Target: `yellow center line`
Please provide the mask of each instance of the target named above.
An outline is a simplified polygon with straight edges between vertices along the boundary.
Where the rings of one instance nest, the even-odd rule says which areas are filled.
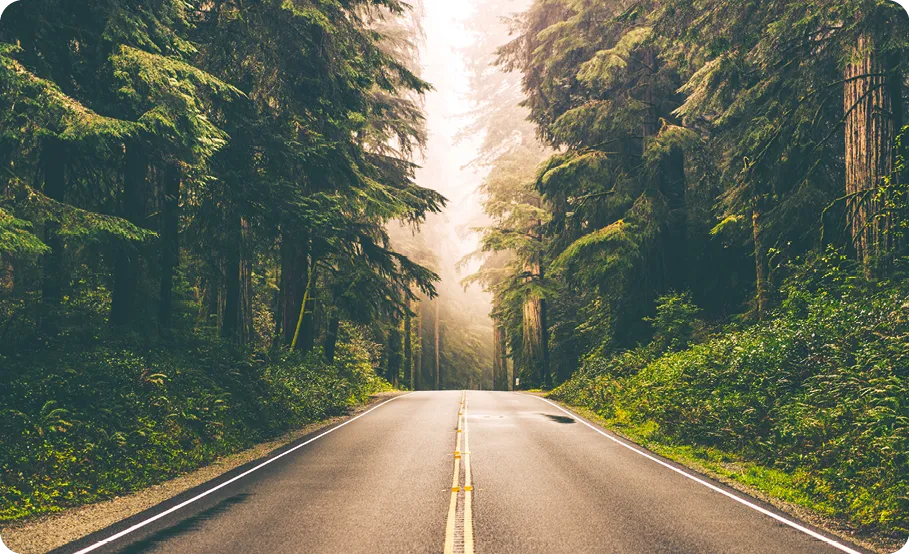
[[[462,416],[466,391],[462,395],[459,406],[454,463],[454,467],[449,509],[447,518],[444,549],[444,554],[454,554],[454,541],[457,511],[457,500],[459,491],[460,471],[460,456],[462,429]]]
[[[446,527],[444,554],[474,554],[472,515],[472,478],[470,466],[470,457],[468,431],[466,416],[467,404],[467,392],[463,391],[459,407],[454,462],[450,502]],[[463,502],[463,544],[455,544],[458,527],[458,501],[460,493],[464,493]],[[465,474],[463,488],[460,483],[462,460]]]
[[[464,523],[464,554],[474,554],[474,546],[472,516],[472,480],[470,460],[469,438],[465,413],[464,420],[464,455],[465,474]],[[467,405],[466,391],[465,390],[464,407],[466,413]]]

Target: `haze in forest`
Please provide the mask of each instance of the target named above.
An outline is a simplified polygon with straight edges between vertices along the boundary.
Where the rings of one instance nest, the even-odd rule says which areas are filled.
[[[501,69],[492,67],[496,49],[507,42],[509,34],[508,18],[527,5],[524,0],[489,3],[478,0],[457,0],[449,2],[427,0],[414,6],[416,12],[422,14],[422,32],[419,51],[420,75],[433,85],[423,103],[429,140],[418,162],[421,166],[416,175],[417,184],[436,190],[448,199],[448,205],[438,214],[431,214],[416,233],[407,225],[392,223],[389,228],[393,243],[401,252],[419,259],[421,247],[433,258],[430,264],[440,275],[439,290],[443,388],[492,388],[493,326],[490,317],[493,295],[477,282],[465,282],[481,268],[482,260],[472,255],[481,250],[480,229],[490,222],[483,208],[484,195],[479,188],[490,169],[482,162],[485,131],[480,121],[482,113],[470,70],[485,66],[489,72],[502,73]],[[432,306],[424,320],[427,335],[435,334],[429,321],[435,316]],[[434,343],[423,349],[427,354],[424,363],[434,364]],[[425,379],[433,379],[427,371]]]

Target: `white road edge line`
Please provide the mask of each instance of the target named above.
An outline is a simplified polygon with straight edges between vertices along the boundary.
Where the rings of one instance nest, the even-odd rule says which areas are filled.
[[[113,542],[172,513],[177,511],[188,505],[201,499],[216,491],[225,487],[291,453],[359,419],[390,402],[413,393],[408,393],[390,399],[294,447],[216,486],[157,515],[134,525],[114,535],[76,552],[73,554],[86,554]]]
[[[619,439],[610,435],[577,415],[549,400],[535,395],[519,393],[524,396],[536,398],[545,402],[564,412],[598,433],[618,444],[685,477],[728,497],[735,501],[823,542],[843,552],[850,554],[862,554],[862,553],[781,516],[686,472],[651,455],[644,451],[634,447]]]

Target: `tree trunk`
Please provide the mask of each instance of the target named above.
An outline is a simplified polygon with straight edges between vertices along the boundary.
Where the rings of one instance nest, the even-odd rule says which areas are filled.
[[[309,259],[310,242],[309,231],[303,230],[294,238],[289,232],[282,235],[282,280],[283,298],[282,307],[283,315],[284,345],[291,346],[299,324],[300,330],[296,346],[297,350],[308,352],[312,350],[314,343],[314,320],[313,316],[314,302],[313,294],[309,296],[301,323],[299,318],[311,271]]]
[[[250,250],[251,240],[251,233],[248,220],[241,217],[241,257],[239,267],[240,272],[239,279],[240,288],[239,301],[239,330],[238,341],[241,345],[250,343],[254,335],[254,325],[252,275],[252,254]]]
[[[680,148],[674,146],[661,162],[661,177],[660,181],[661,195],[666,203],[667,219],[663,227],[663,292],[675,291],[679,292],[687,289],[688,279],[687,231],[686,186],[684,154]]]
[[[844,108],[846,114],[845,137],[846,194],[849,199],[848,210],[852,239],[856,258],[863,266],[866,276],[870,278],[886,265],[886,260],[892,251],[889,216],[882,213],[882,199],[879,193],[884,180],[891,175],[893,167],[893,146],[897,131],[894,127],[892,96],[893,87],[889,86],[881,56],[876,52],[872,35],[866,34],[859,37],[855,52],[856,60],[845,69]]]
[[[311,283],[308,287],[309,291],[307,298],[300,334],[298,349],[307,353],[312,352],[315,344],[316,300],[317,280],[315,260],[310,254],[307,263],[307,281]],[[307,252],[311,249],[307,247]]]
[[[281,270],[281,256],[280,253],[274,271],[274,281],[276,288],[272,296],[271,302],[274,316],[274,322],[275,326],[272,338],[272,347],[280,347],[283,343],[284,328],[283,327],[284,311],[283,307],[284,289],[283,273]]]
[[[414,350],[414,390],[421,390],[423,381],[423,354],[425,350],[423,346],[423,315],[422,317],[424,303],[420,300],[416,311],[415,334],[416,342]]]
[[[540,329],[541,335],[542,363],[542,376],[543,386],[548,389],[552,388],[553,384],[549,364],[549,349],[548,344],[549,340],[548,321],[548,304],[544,297],[540,301]],[[541,271],[541,280],[542,278],[542,269]]]
[[[241,243],[242,231],[242,221],[238,218],[229,217],[227,225],[233,229],[234,240],[228,247],[225,264],[224,311],[221,326],[221,334],[222,338],[238,343],[243,343],[242,301],[243,259]]]
[[[441,341],[440,336],[440,313],[441,303],[438,297],[434,300],[435,304],[434,327],[434,354],[435,358],[434,369],[434,377],[435,381],[434,386],[435,390],[441,390],[442,385],[442,381],[440,361],[440,345]]]
[[[110,321],[112,325],[124,327],[139,321],[137,301],[140,274],[139,251],[133,243],[124,239],[117,239],[115,244],[114,265],[114,277]],[[127,144],[123,188],[123,192],[120,201],[120,216],[139,227],[145,226],[146,210],[146,199],[149,168],[146,154],[138,143]]]
[[[173,291],[175,271],[179,263],[179,216],[179,206],[181,179],[180,167],[175,164],[171,164],[165,169],[163,188],[163,199],[160,241],[161,248],[160,255],[161,273],[159,307],[159,327],[162,331],[171,329],[173,322]]]
[[[493,390],[505,391],[509,390],[509,383],[507,363],[507,356],[506,335],[504,327],[497,321],[493,321],[494,343],[493,376]]]
[[[504,360],[506,376],[507,376],[507,388],[504,390],[510,391],[514,391],[515,381],[514,364],[512,359],[507,355],[507,347],[506,349],[506,356]],[[507,343],[507,336],[506,338],[506,345]]]
[[[524,353],[523,358],[525,366],[529,368],[534,381],[538,386],[545,387],[549,386],[551,381],[548,368],[548,343],[545,300],[536,293],[533,293],[523,300],[523,343]],[[543,272],[539,262],[533,262],[525,265],[525,270],[528,274],[527,280],[543,280]]]
[[[328,362],[333,363],[335,356],[335,351],[338,337],[339,323],[339,317],[336,309],[333,309],[331,315],[325,339],[324,350],[324,354]]]
[[[761,196],[755,195],[752,200],[752,225],[756,274],[756,309],[759,319],[763,320],[769,307],[768,264],[768,251],[765,243],[764,236],[763,205],[764,201]]]
[[[409,389],[414,390],[414,384],[412,330],[411,303],[409,299],[406,304],[406,312],[404,316],[404,350],[403,354],[404,358],[404,383]]]
[[[292,341],[290,346],[292,350],[304,350],[301,346],[300,339],[303,332],[304,324],[308,319],[311,324],[314,320],[312,312],[313,304],[311,301],[316,277],[314,265],[309,271],[302,300],[300,304],[301,308],[298,310],[298,317]],[[308,332],[312,335],[312,329]]]
[[[892,52],[886,60],[888,85],[891,105],[892,122],[891,124],[893,131],[898,138],[906,124],[905,115],[905,108],[903,100],[904,86],[904,76],[901,70],[901,58],[899,52]],[[903,187],[906,181],[906,164],[903,163],[902,172],[896,172],[896,164],[898,156],[905,155],[906,145],[909,135],[904,135],[902,139],[902,152],[897,151],[894,143],[894,148],[891,154],[893,161],[892,188]],[[901,256],[905,256],[906,238],[905,231],[891,233],[890,243],[892,250],[887,253],[887,260],[891,265],[894,260]],[[909,205],[904,201],[894,208],[894,212],[887,222],[891,231],[895,231],[896,226],[904,226],[909,219]]]
[[[544,387],[546,379],[544,365],[543,342],[543,300],[534,296],[525,299],[523,305],[523,338],[525,366],[529,369],[535,384]]]
[[[240,318],[240,256],[238,252],[232,252],[228,255],[225,267],[225,285],[223,293],[224,297],[223,304],[223,314],[221,326],[221,334],[222,338],[233,341],[238,341]]]
[[[51,250],[43,256],[42,301],[41,326],[47,334],[56,334],[58,312],[63,293],[63,286],[65,279],[64,254],[64,243],[60,233],[60,223],[48,220],[44,226],[44,242]],[[45,181],[43,192],[48,198],[63,202],[66,190],[65,171],[67,151],[63,143],[53,138],[47,138],[43,144],[42,161]]]
[[[387,345],[387,374],[386,378],[393,386],[397,387],[399,383],[399,376],[401,371],[403,338],[401,332],[400,324],[396,322],[389,330]]]

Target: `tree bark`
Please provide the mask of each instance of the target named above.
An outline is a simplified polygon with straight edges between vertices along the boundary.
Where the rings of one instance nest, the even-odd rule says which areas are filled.
[[[768,264],[768,251],[765,243],[764,234],[763,207],[764,201],[760,195],[755,195],[752,200],[752,224],[756,277],[756,309],[759,319],[763,320],[768,310],[769,305]]]
[[[896,137],[900,136],[906,123],[905,108],[903,98],[905,77],[901,69],[901,57],[899,52],[891,52],[886,61],[887,75],[892,117],[891,126]],[[902,226],[909,218],[909,206],[903,201],[901,204],[893,208],[893,213],[888,222],[891,233],[890,243],[891,251],[887,253],[887,261],[891,266],[886,269],[892,269],[893,261],[899,257],[906,255],[905,249],[907,244],[905,231],[895,232],[897,226]],[[905,184],[907,175],[904,162],[902,172],[896,172],[898,156],[904,155],[906,141],[909,140],[909,135],[904,135],[902,139],[903,149],[902,153],[897,150],[895,144],[891,153],[892,163],[891,188],[901,187]]]
[[[387,374],[386,378],[393,386],[397,387],[399,383],[399,376],[401,372],[403,338],[401,332],[400,323],[396,323],[389,329],[387,345]]]
[[[180,246],[179,237],[179,205],[181,181],[181,170],[176,164],[169,164],[166,169],[163,178],[163,199],[160,241],[161,248],[160,253],[161,274],[160,285],[159,312],[159,328],[163,331],[171,329],[173,322],[173,291],[175,271],[179,263]]]
[[[523,360],[525,365],[529,370],[535,383],[542,387],[548,387],[551,383],[548,365],[548,337],[546,317],[546,301],[535,292],[524,299],[523,308]],[[542,281],[544,276],[541,265],[537,260],[524,265],[528,275],[527,280],[532,281]]]
[[[303,333],[304,324],[307,319],[311,322],[313,321],[312,309],[313,305],[311,302],[312,295],[316,278],[314,265],[309,271],[302,300],[300,304],[301,308],[298,311],[298,317],[292,341],[290,346],[292,350],[306,350],[300,347],[300,338]]]
[[[849,199],[848,210],[852,241],[856,258],[863,266],[866,276],[871,278],[885,263],[892,250],[889,215],[882,213],[882,201],[880,188],[893,169],[893,149],[896,132],[894,125],[892,91],[881,57],[875,50],[874,38],[869,34],[859,36],[855,54],[856,59],[845,69],[844,110],[846,114],[845,135],[846,194]]]
[[[297,349],[303,352],[308,353],[313,350],[315,342],[315,293],[317,285],[316,264],[316,260],[312,252],[312,239],[310,231],[306,230],[303,235],[304,245],[303,267],[308,291]]]
[[[139,318],[137,300],[140,273],[139,262],[139,251],[133,243],[124,239],[118,239],[115,246],[114,269],[114,279],[110,320],[112,325],[124,327],[137,322]],[[139,227],[145,226],[149,166],[147,157],[140,144],[133,142],[126,146],[126,154],[123,189],[121,199],[120,216]]]
[[[330,363],[334,362],[339,326],[339,317],[336,309],[333,309],[331,315],[325,339],[324,350],[325,359]]]
[[[665,201],[668,214],[667,220],[663,227],[662,253],[664,274],[663,279],[663,292],[687,290],[688,286],[687,223],[685,162],[683,150],[674,146],[661,162],[661,174],[660,183],[661,195]]]
[[[515,382],[514,365],[513,361],[507,354],[507,347],[506,350],[506,356],[504,360],[505,367],[505,371],[507,378],[507,388],[504,390],[510,391],[514,391]],[[506,338],[506,345],[507,343],[507,336]]]
[[[442,382],[440,359],[440,347],[441,343],[440,332],[440,314],[441,302],[437,297],[434,301],[435,305],[434,324],[434,377],[435,381],[434,386],[435,390],[441,390]]]
[[[248,219],[241,217],[241,245],[240,250],[241,254],[240,265],[240,286],[239,305],[240,309],[239,318],[239,342],[244,345],[251,342],[254,335],[254,322],[253,303],[252,270],[251,233]]]
[[[494,346],[493,373],[493,390],[505,391],[509,390],[509,383],[507,363],[507,356],[506,335],[504,327],[497,321],[493,321],[493,338]]]
[[[405,384],[409,389],[414,390],[413,354],[412,333],[412,317],[410,312],[411,304],[409,299],[406,304],[406,312],[404,316],[404,350],[403,354],[404,358],[403,364],[404,366],[404,380]]]
[[[272,305],[275,326],[272,338],[272,347],[280,347],[283,343],[284,327],[283,329],[284,309],[283,305],[284,289],[283,273],[281,267],[282,256],[279,253],[274,273],[274,280],[276,287],[272,297]]]
[[[421,390],[423,385],[423,354],[425,350],[423,346],[423,303],[421,300],[417,305],[415,326],[416,330],[415,334],[416,342],[414,350],[414,382],[413,386],[414,390]]]
[[[233,341],[238,341],[240,318],[240,256],[238,252],[232,250],[228,255],[225,265],[225,281],[223,307],[223,315],[221,327],[221,334],[222,338]]]
[[[224,311],[221,326],[221,338],[240,344],[245,344],[244,292],[246,279],[245,262],[242,243],[244,234],[243,229],[244,223],[242,218],[228,217],[228,224],[233,230],[234,241],[229,245],[224,266],[225,276],[224,299],[223,303]]]
[[[302,305],[312,269],[310,265],[310,233],[306,230],[302,230],[295,239],[289,232],[282,235],[282,281],[283,299],[282,303],[284,339],[285,346],[291,346],[299,324],[300,331],[296,346],[298,351],[311,352],[314,345],[314,321],[313,312],[315,305],[314,295],[308,295],[306,308],[303,313],[303,321],[299,320]]]
[[[60,234],[60,223],[48,220],[44,226],[44,242],[51,250],[43,256],[42,299],[42,309],[41,326],[47,334],[57,334],[57,313],[62,299],[64,282],[66,277],[64,263],[64,242]],[[65,145],[57,139],[49,138],[43,143],[42,160],[44,175],[44,194],[50,199],[63,202],[66,190],[65,169],[67,161]]]
[[[535,383],[539,386],[544,386],[546,379],[544,364],[543,344],[544,340],[542,331],[543,323],[543,300],[534,296],[525,299],[523,305],[523,331],[524,361],[530,372]]]

